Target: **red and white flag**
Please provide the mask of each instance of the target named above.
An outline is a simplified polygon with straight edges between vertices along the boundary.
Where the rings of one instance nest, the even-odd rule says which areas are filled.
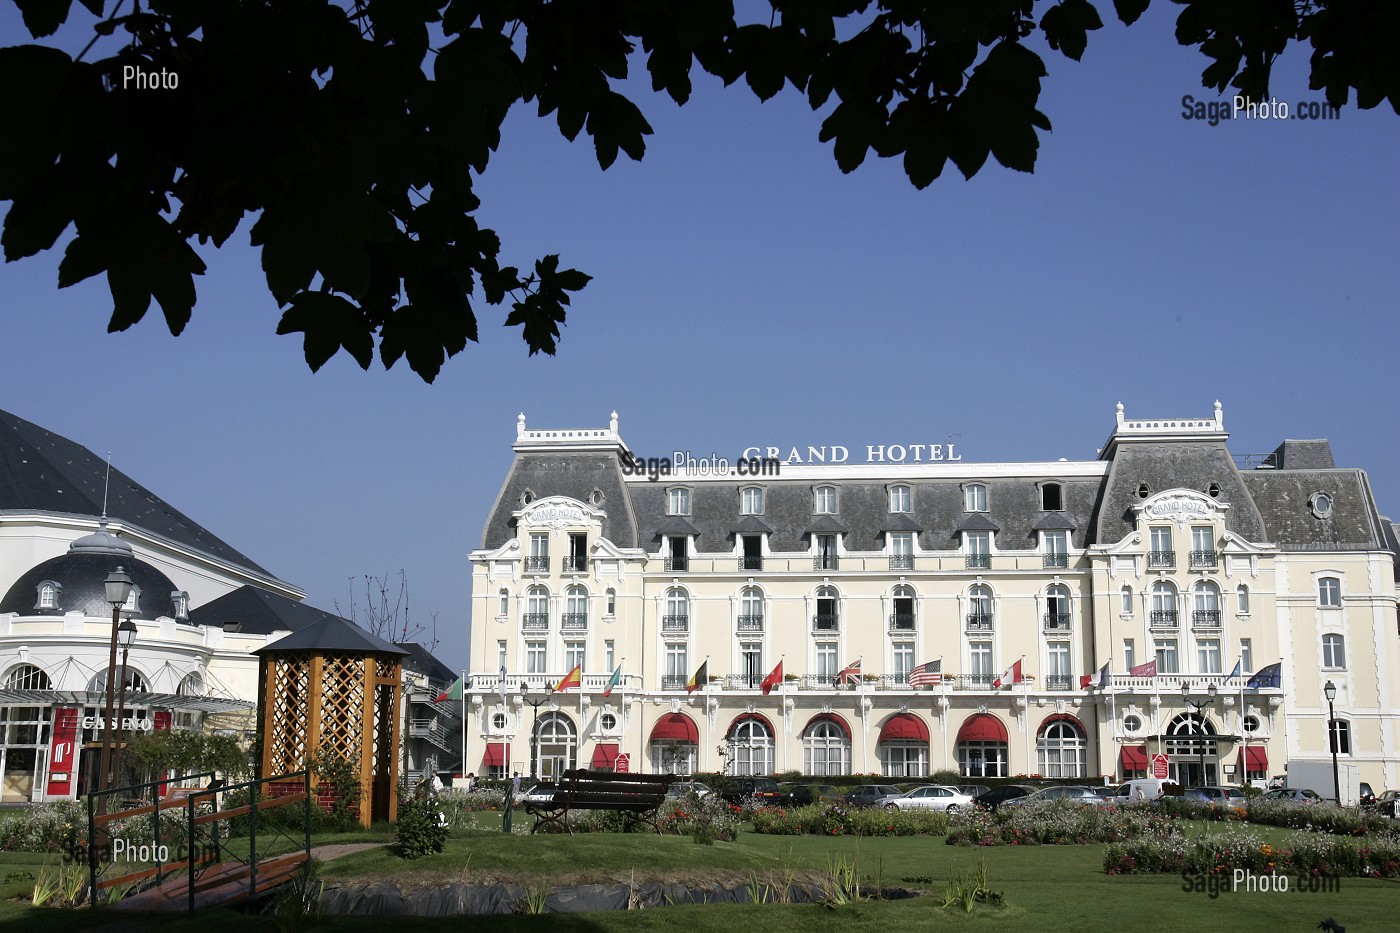
[[[939,685],[942,679],[941,666],[941,659],[919,665],[911,670],[909,676],[909,683],[913,688],[927,685]]]
[[[1021,660],[1017,660],[1014,664],[1001,674],[993,683],[993,688],[999,688],[1005,685],[1013,685],[1022,682],[1023,678],[1022,673],[1022,664]]]
[[[783,679],[783,663],[781,659],[771,673],[763,679],[760,685],[761,693],[766,696],[770,694],[772,688],[782,683]]]

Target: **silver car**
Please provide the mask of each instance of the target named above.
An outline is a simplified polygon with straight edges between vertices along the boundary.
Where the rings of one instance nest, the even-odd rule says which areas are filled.
[[[972,797],[952,787],[935,785],[926,785],[897,796],[890,796],[879,799],[875,804],[890,810],[931,810],[955,813],[964,808],[972,806]]]
[[[1077,785],[1047,787],[1027,796],[1005,801],[1002,806],[1007,807],[1046,802],[1063,801],[1089,806],[1103,806],[1110,802],[1097,794],[1090,787]]]

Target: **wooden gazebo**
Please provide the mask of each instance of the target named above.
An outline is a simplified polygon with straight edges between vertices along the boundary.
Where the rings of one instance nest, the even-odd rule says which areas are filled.
[[[397,789],[400,736],[402,659],[407,652],[338,617],[326,616],[254,652],[260,657],[260,778],[301,770],[318,751],[329,750],[357,766],[361,791],[357,818],[366,827],[376,820],[395,821],[397,814]],[[325,789],[318,796],[325,802]]]

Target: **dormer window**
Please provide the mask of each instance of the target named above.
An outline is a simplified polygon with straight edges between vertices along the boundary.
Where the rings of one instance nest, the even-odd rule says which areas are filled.
[[[758,487],[752,487],[741,490],[741,513],[745,515],[761,515],[764,511],[764,502],[763,489]]]
[[[38,586],[35,608],[41,610],[55,610],[59,608],[58,595],[62,585],[53,581],[43,581]]]
[[[987,512],[987,499],[986,486],[979,484],[972,484],[964,487],[964,507],[966,512]]]
[[[1309,504],[1312,514],[1319,519],[1326,519],[1331,517],[1333,512],[1333,500],[1330,494],[1323,492],[1318,492],[1310,495]]]
[[[122,609],[123,612],[136,613],[140,613],[140,590],[139,586],[133,586]]]
[[[171,595],[174,613],[174,618],[180,621],[188,620],[189,604],[189,594],[184,591],[174,591]]]
[[[1046,483],[1040,486],[1041,502],[1041,510],[1046,511],[1063,511],[1062,485],[1058,483]]]
[[[836,488],[832,486],[816,487],[815,494],[815,506],[814,511],[818,514],[835,514],[837,510],[837,495]]]
[[[668,491],[668,515],[691,515],[690,490],[686,488],[673,488]]]
[[[910,487],[902,485],[891,487],[889,491],[890,498],[889,509],[890,513],[907,513],[911,511],[911,504]]]

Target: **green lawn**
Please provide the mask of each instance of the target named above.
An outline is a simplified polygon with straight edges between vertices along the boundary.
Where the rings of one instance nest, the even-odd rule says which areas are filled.
[[[472,929],[492,933],[521,930],[590,933],[684,929],[688,933],[731,933],[753,923],[765,933],[848,933],[898,931],[933,927],[996,931],[1105,931],[1144,927],[1157,931],[1248,930],[1313,930],[1324,917],[1332,916],[1351,932],[1393,929],[1399,892],[1394,882],[1342,878],[1340,894],[1222,894],[1218,899],[1182,891],[1180,876],[1104,876],[1101,867],[1102,846],[961,848],[945,845],[940,837],[871,838],[742,835],[737,843],[700,846],[685,838],[648,835],[512,836],[491,833],[455,836],[444,854],[409,863],[382,851],[359,853],[322,866],[322,876],[329,884],[354,879],[412,881],[546,878],[554,885],[570,880],[667,877],[687,881],[716,876],[740,884],[751,875],[780,877],[787,871],[814,874],[825,870],[832,859],[857,860],[867,881],[929,890],[931,895],[902,901],[867,902],[836,908],[789,905],[682,907],[600,914],[471,918]],[[940,895],[950,870],[959,871],[985,859],[993,889],[1002,892],[1008,905],[1001,911],[979,908],[971,915],[939,909]],[[10,900],[0,906],[0,925],[53,931],[93,928],[114,921],[110,912],[32,910]],[[141,929],[197,933],[267,929],[267,920],[211,910],[189,919],[183,916],[142,918]],[[463,918],[402,918],[389,923],[418,932],[462,930]],[[335,918],[320,929],[382,931],[387,924],[383,918]],[[43,857],[0,852],[0,874],[36,870]]]

